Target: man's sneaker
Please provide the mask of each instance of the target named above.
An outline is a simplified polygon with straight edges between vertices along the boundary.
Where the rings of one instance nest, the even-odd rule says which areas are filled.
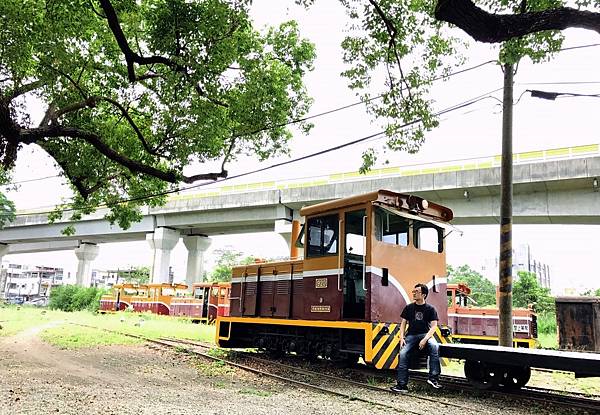
[[[441,389],[442,387],[442,385],[435,379],[428,379],[427,382],[429,385],[436,389]]]
[[[408,391],[408,389],[406,385],[395,385],[390,388],[391,391],[397,393],[407,393]]]

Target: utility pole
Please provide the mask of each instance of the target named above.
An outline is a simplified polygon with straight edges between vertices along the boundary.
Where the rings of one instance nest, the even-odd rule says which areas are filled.
[[[512,315],[512,210],[513,184],[512,136],[513,106],[513,75],[514,67],[512,63],[503,65],[504,75],[502,141],[501,182],[500,238],[499,285],[499,297],[498,301],[499,313],[499,345],[512,347],[512,336],[513,332]]]

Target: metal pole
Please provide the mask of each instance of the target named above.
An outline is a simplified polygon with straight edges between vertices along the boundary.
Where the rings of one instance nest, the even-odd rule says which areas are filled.
[[[499,273],[499,345],[512,347],[512,336],[513,332],[512,317],[512,204],[513,182],[512,159],[512,129],[513,107],[513,64],[504,64],[503,120],[502,127],[502,150],[501,173],[501,199],[500,222],[500,250]]]

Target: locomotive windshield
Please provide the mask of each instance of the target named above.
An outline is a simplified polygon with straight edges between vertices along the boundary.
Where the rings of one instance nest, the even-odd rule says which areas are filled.
[[[334,255],[338,253],[337,243],[338,237],[339,223],[338,214],[331,215],[307,219],[307,226],[308,242],[307,240],[308,249],[307,256],[310,257],[330,255]]]
[[[414,215],[398,211],[394,209],[375,206],[375,236],[376,240],[389,244],[404,246],[408,246],[409,242],[409,228],[413,226],[413,245],[419,249],[439,253],[443,252],[443,229],[432,222]]]

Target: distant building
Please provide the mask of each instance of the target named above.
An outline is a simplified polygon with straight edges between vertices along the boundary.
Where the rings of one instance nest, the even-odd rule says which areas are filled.
[[[0,297],[4,298],[13,297],[23,297],[27,300],[34,298],[47,297],[53,287],[64,284],[64,273],[63,268],[59,268],[42,266],[29,266],[18,264],[3,262],[0,271]]]
[[[529,244],[520,244],[517,248],[513,248],[513,259],[512,272],[513,278],[518,278],[518,272],[522,271],[535,273],[538,281],[541,287],[551,289],[550,266],[533,257]],[[482,274],[487,278],[497,283],[499,272],[499,261],[498,257],[485,259],[482,269]]]
[[[123,273],[123,270],[106,270],[92,269],[91,286],[93,287],[106,288],[110,288],[116,284],[122,282],[122,280],[119,280],[119,275]]]

